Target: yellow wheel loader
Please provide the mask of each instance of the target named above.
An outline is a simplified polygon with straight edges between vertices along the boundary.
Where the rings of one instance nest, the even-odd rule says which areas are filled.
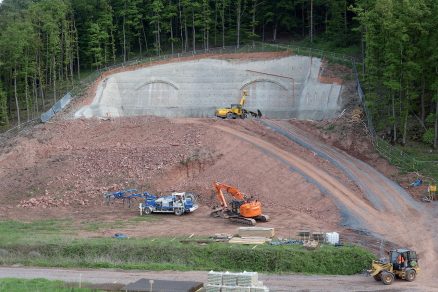
[[[372,277],[373,276],[376,281],[382,281],[383,284],[387,285],[391,285],[396,277],[397,278],[411,282],[415,280],[416,276],[420,269],[419,269],[417,256],[415,251],[410,250],[406,249],[397,249],[389,252],[389,261],[386,259],[382,259],[378,261],[373,261],[371,270],[368,271]]]
[[[227,108],[220,108],[216,109],[215,114],[215,116],[220,118],[227,119],[234,119],[239,118],[244,119],[248,117],[248,115],[252,115],[250,116],[255,117],[261,118],[262,114],[259,109],[258,111],[257,109],[257,113],[245,109],[244,106],[248,94],[246,90],[244,90],[239,104],[231,104],[231,107]]]

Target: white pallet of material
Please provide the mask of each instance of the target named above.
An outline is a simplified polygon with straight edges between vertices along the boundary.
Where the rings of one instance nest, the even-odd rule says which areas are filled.
[[[236,292],[236,287],[234,286],[222,286],[221,288],[221,292]]]
[[[238,286],[249,287],[254,286],[258,286],[258,273],[254,272],[243,272],[238,275],[237,282]]]
[[[205,288],[205,291],[208,292],[221,292],[221,286],[219,285],[213,285],[207,284]]]
[[[263,286],[258,286],[260,287],[251,287],[250,292],[269,292],[269,289],[267,287]]]
[[[222,277],[223,273],[211,271],[208,274],[208,280],[207,284],[214,285],[222,285]]]
[[[237,280],[238,274],[236,273],[231,273],[227,272],[222,274],[222,284],[223,286],[227,286],[232,287],[237,286]]]
[[[246,287],[230,286],[222,286],[221,291],[222,292],[251,292],[251,288],[250,287]]]

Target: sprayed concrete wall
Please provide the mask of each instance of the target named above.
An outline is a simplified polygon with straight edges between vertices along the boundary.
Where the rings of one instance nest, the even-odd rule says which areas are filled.
[[[136,115],[154,115],[168,117],[213,117],[215,108],[229,106],[233,103],[239,103],[242,90],[247,90],[249,94],[247,99],[246,108],[250,110],[260,109],[265,116],[273,118],[323,119],[333,117],[340,109],[342,105],[340,99],[342,86],[335,84],[323,84],[318,81],[321,64],[321,59],[301,56],[289,56],[281,59],[250,61],[207,59],[161,65],[115,74],[100,82],[93,103],[80,109],[75,113],[75,117],[129,116]]]

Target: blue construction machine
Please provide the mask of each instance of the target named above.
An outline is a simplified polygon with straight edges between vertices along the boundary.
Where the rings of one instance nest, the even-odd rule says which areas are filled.
[[[149,215],[153,213],[173,213],[178,216],[195,211],[198,207],[195,196],[191,193],[184,192],[180,193],[174,192],[170,195],[159,197],[151,194],[145,193],[145,198],[144,203],[139,203],[140,215]]]

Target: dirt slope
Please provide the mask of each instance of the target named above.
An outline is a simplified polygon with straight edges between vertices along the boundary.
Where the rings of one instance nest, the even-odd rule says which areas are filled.
[[[215,121],[173,120],[148,117],[144,118],[136,117],[108,121],[94,120],[78,120],[62,121],[38,126],[30,133],[18,137],[2,150],[0,157],[0,187],[4,190],[0,195],[2,202],[0,217],[4,219],[19,219],[26,220],[48,218],[69,218],[76,224],[90,220],[101,221],[125,220],[138,215],[138,209],[123,207],[120,203],[107,206],[103,203],[103,191],[133,188],[157,194],[164,194],[174,190],[192,191],[198,194],[201,207],[194,215],[180,217],[159,215],[154,223],[140,222],[122,229],[131,236],[139,235],[200,234],[208,235],[221,232],[234,233],[237,226],[222,220],[209,217],[210,207],[216,204],[212,191],[212,183],[216,180],[238,186],[243,192],[253,195],[263,201],[265,213],[271,215],[272,221],[268,224],[275,227],[279,236],[294,236],[297,230],[306,228],[317,231],[344,230],[338,227],[340,218],[335,204],[315,186],[309,183],[298,173],[274,157],[263,153],[257,148],[214,127]],[[109,235],[120,230],[103,229],[97,232],[82,235]],[[320,159],[296,147],[314,163],[324,163]],[[228,122],[218,121],[224,125]]]
[[[361,216],[356,208],[360,208],[366,215],[362,218],[363,228],[379,237],[385,238],[414,249],[421,255],[422,265],[431,268],[426,269],[424,274],[428,278],[432,277],[434,268],[438,268],[436,260],[438,255],[437,226],[434,222],[436,217],[436,212],[431,205],[425,205],[413,200],[409,193],[367,164],[335,148],[322,143],[296,127],[287,122],[263,121],[267,126],[323,157],[343,170],[361,189],[371,204],[363,205],[357,205],[353,208],[349,207],[350,211],[356,215]]]
[[[85,236],[103,235],[108,236],[116,232],[124,232],[131,236],[184,235],[195,234],[234,233],[237,227],[221,219],[209,217],[210,207],[216,203],[212,192],[212,182],[216,180],[238,186],[243,192],[256,196],[264,203],[264,213],[271,215],[272,221],[264,225],[275,227],[279,236],[294,236],[297,230],[306,228],[317,231],[340,231],[346,241],[361,241],[367,236],[350,233],[351,228],[368,232],[401,246],[416,248],[421,257],[421,265],[428,268],[419,276],[422,281],[431,281],[436,264],[437,211],[412,201],[395,185],[367,165],[283,123],[273,124],[284,129],[285,133],[276,133],[258,122],[249,120],[239,121],[197,120],[193,119],[173,120],[149,117],[136,117],[105,121],[97,120],[80,120],[60,121],[35,127],[33,131],[18,136],[0,151],[1,219],[69,218],[76,224],[86,221],[105,222],[128,219],[138,215],[137,209],[124,207],[120,204],[105,206],[101,192],[132,187],[158,194],[174,190],[191,191],[198,193],[201,207],[195,214],[180,217],[160,215],[154,216],[154,221],[137,222],[115,230],[107,228],[81,234]],[[292,141],[286,132],[313,147],[303,147]]]

